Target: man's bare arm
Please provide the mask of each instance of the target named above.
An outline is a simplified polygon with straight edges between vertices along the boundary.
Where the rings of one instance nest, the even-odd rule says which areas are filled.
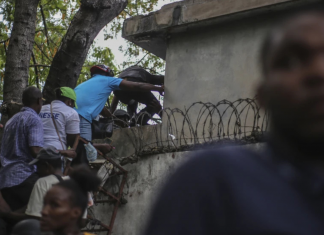
[[[164,91],[164,86],[158,87],[151,84],[143,83],[133,82],[125,80],[124,80],[120,83],[119,87],[123,90],[140,91],[144,92],[147,91],[158,91],[162,96]]]
[[[70,150],[58,150],[62,156],[69,158],[72,158],[73,159],[77,157],[76,151],[72,149]]]
[[[112,116],[111,112],[105,107],[104,107],[100,114],[104,117],[109,118]]]
[[[94,142],[93,146],[104,154],[106,154],[110,152],[114,149],[114,147],[108,144],[95,144]]]
[[[79,138],[79,134],[67,134],[67,145],[72,148],[73,148],[74,145],[76,140],[77,139]]]
[[[116,109],[119,102],[119,100],[115,95],[112,100],[111,107],[111,113],[114,113]]]

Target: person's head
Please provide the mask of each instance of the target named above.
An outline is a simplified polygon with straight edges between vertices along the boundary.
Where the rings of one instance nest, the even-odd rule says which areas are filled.
[[[53,147],[47,147],[42,149],[41,149],[34,160],[29,163],[29,165],[34,165],[34,163],[37,167],[37,172],[40,177],[44,177],[49,175],[61,170],[62,165],[61,156],[61,155],[58,150],[57,150]]]
[[[285,136],[293,142],[313,143],[322,143],[324,140],[324,10],[311,10],[295,16],[279,26],[269,33],[263,44],[261,51],[261,56],[262,70],[264,78],[258,90],[257,96],[260,104],[271,113],[272,130]]]
[[[41,231],[51,231],[59,233],[61,231],[65,231],[71,229],[79,229],[79,225],[83,214],[87,207],[88,199],[88,192],[97,190],[101,182],[101,180],[86,166],[75,167],[70,176],[70,180],[66,180],[55,185],[47,192],[44,199],[44,203],[42,211],[41,226]]]
[[[107,76],[114,77],[114,73],[113,70],[111,70],[108,66],[104,65],[95,65],[90,68],[91,77],[92,77],[97,74]]]
[[[22,221],[21,221],[15,225],[11,233],[11,235],[40,235],[41,233],[40,228],[40,224],[39,220],[35,219],[27,219]]]
[[[33,109],[38,113],[41,111],[42,105],[43,104],[42,95],[41,91],[38,88],[31,86],[29,87],[28,87],[23,91],[22,98],[22,102],[24,106],[29,107]]]
[[[117,119],[114,120],[114,123],[119,126],[123,128],[127,127],[129,126],[129,122],[130,118],[129,114],[124,110],[118,109],[120,110],[116,110],[113,114]]]
[[[72,108],[78,108],[76,102],[77,99],[75,91],[71,88],[67,87],[62,87],[55,89],[55,92],[56,100],[59,100],[63,102],[68,106]]]

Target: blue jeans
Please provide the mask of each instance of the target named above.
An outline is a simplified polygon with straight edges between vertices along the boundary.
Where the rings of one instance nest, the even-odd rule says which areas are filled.
[[[80,122],[80,136],[88,141],[92,141],[92,134],[91,123],[87,120],[81,116],[79,114]]]

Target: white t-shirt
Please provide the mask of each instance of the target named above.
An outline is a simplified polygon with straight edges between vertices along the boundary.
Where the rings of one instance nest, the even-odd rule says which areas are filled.
[[[51,117],[51,112],[50,105],[45,105],[43,106],[39,115],[43,123],[44,133],[44,147],[52,146],[59,150],[66,150],[67,141],[65,136],[68,134],[80,134],[80,127],[79,125],[80,121],[78,113],[72,108],[67,105],[61,101],[56,100],[52,102],[53,114],[55,121],[57,127],[62,141],[64,149],[62,149],[62,145],[57,134],[53,121]]]
[[[56,176],[52,175],[48,175],[50,176],[43,177],[39,179],[38,180],[35,184],[31,193],[30,197],[25,214],[32,216],[39,217],[41,217],[41,213],[43,205],[43,201],[46,194],[49,189],[55,184],[59,183],[59,181]],[[70,176],[63,176],[62,179],[64,180],[68,180]],[[87,211],[86,209],[84,215],[83,213],[83,218],[87,218]],[[93,199],[89,197],[89,199],[88,206],[91,202],[89,201]]]

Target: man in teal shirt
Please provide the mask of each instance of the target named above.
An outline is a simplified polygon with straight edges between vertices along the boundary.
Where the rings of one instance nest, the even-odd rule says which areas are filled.
[[[77,97],[77,104],[78,108],[76,110],[80,116],[80,136],[88,141],[92,140],[91,124],[94,119],[98,116],[103,109],[112,91],[119,90],[141,91],[145,92],[150,91],[158,91],[161,95],[164,91],[164,86],[158,87],[151,84],[134,82],[128,81],[125,79],[115,78],[113,71],[104,65],[95,65],[90,70],[92,77],[75,88],[75,90]]]

